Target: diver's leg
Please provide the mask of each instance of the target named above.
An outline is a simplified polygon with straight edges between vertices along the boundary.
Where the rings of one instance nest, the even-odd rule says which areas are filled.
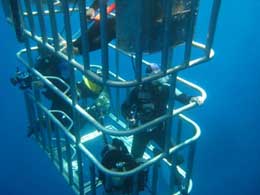
[[[101,40],[100,27],[100,23],[99,21],[95,21],[88,30],[88,37],[89,47],[89,51],[94,51],[101,48]],[[115,30],[115,17],[113,17],[107,19],[107,27],[108,25],[107,32],[107,39],[108,43],[114,39],[116,35]],[[81,39],[81,35],[77,40],[73,42],[73,46],[77,48],[80,54],[82,54]]]
[[[147,145],[150,140],[150,133],[144,132],[142,132],[134,136],[131,150],[131,154],[135,157],[133,158],[141,158],[143,156],[145,149]]]

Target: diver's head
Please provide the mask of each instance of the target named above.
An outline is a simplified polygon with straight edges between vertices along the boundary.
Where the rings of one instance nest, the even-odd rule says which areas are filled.
[[[148,74],[157,73],[161,70],[159,65],[155,63],[152,63],[146,66],[146,71],[145,69],[146,74]]]
[[[161,69],[159,65],[155,63],[150,63],[152,64],[147,65],[146,70],[146,74],[149,75],[158,73],[162,70]],[[159,78],[156,80],[152,81],[153,84],[163,83],[167,83],[169,79],[169,76],[165,76],[160,78]]]

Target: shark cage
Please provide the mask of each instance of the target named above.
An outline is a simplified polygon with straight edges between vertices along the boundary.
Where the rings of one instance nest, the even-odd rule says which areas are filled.
[[[178,76],[180,72],[211,60],[215,54],[212,47],[221,0],[212,0],[211,8],[207,9],[209,18],[203,18],[205,26],[198,28],[200,4],[198,0],[96,0],[92,1],[84,0],[2,0],[2,6],[6,19],[13,27],[18,41],[24,44],[24,48],[17,53],[17,58],[24,67],[24,71],[18,70],[11,80],[14,85],[18,85],[24,94],[25,102],[28,115],[28,136],[37,142],[77,194],[135,194],[176,194],[184,195],[192,193],[192,171],[197,141],[201,134],[200,127],[191,119],[182,113],[203,104],[207,96],[205,91],[199,86]],[[134,140],[141,135],[149,140],[143,142],[143,148],[137,148],[138,158],[133,153]],[[204,43],[195,41],[196,35],[203,28],[207,29]],[[154,89],[152,93],[143,92],[144,85]],[[163,110],[156,110],[157,104],[162,104],[166,101]],[[182,103],[178,101],[179,95],[188,99]],[[160,89],[167,86],[166,96]],[[162,139],[162,144],[158,144],[154,138]],[[127,112],[122,108],[127,104]],[[132,96],[132,101],[125,103]],[[150,136],[156,131],[156,135]],[[142,144],[142,140],[138,144]]]

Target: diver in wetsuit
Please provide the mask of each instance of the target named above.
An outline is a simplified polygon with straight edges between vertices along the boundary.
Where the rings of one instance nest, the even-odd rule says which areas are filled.
[[[94,1],[90,7],[86,12],[87,17],[95,21],[93,23],[89,28],[87,32],[88,34],[89,51],[93,51],[97,50],[101,48],[101,34],[100,23],[100,19],[95,19],[96,11],[99,7],[99,3],[98,0],[94,0]],[[108,16],[107,21],[107,26],[108,28],[106,29],[107,35],[107,41],[108,43],[113,40],[116,36],[116,25],[115,27],[116,20],[114,16]],[[74,41],[73,42],[73,46],[76,53],[78,53],[82,54],[81,36]]]
[[[166,78],[162,78],[157,80],[145,83],[132,89],[124,103],[123,103],[121,108],[124,118],[131,122],[133,127],[135,127],[139,124],[143,124],[147,122],[151,121],[167,113],[167,106],[169,99],[169,91],[170,87],[168,83]],[[131,153],[135,158],[142,158],[144,152],[147,145],[150,140],[154,140],[160,148],[164,148],[165,143],[166,124],[163,122],[143,132],[139,133],[134,136]],[[175,91],[176,94],[175,99],[185,104],[190,102],[192,97],[186,95],[178,92],[178,95]],[[147,67],[146,72],[149,74],[160,70],[159,65],[153,64]]]
[[[110,101],[109,94],[107,88],[101,86],[90,79],[84,76],[83,76],[82,80],[76,83],[76,87],[78,99],[85,99],[89,98],[94,100],[94,104],[87,108],[86,108],[89,113],[100,122],[102,122],[103,117],[107,114],[110,108]],[[35,66],[37,70],[46,76],[53,76],[61,78],[64,81],[69,84],[70,82],[70,71],[69,64],[65,61],[59,58],[53,54],[50,54],[46,56],[40,56]],[[51,110],[60,110],[66,113],[70,117],[72,117],[72,107],[51,89],[45,85],[43,93],[45,97],[51,101]],[[52,80],[53,83],[59,90],[64,91],[66,90],[65,85],[60,82],[56,80]],[[64,116],[59,115],[55,115],[61,122],[64,120]],[[85,124],[87,120],[80,118],[81,126]],[[67,95],[68,96],[72,95],[71,94],[70,90]]]

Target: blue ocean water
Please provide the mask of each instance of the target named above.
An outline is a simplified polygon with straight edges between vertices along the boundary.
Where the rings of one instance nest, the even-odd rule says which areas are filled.
[[[194,182],[193,195],[210,195],[219,194],[232,195],[259,194],[260,172],[259,164],[260,160],[260,130],[258,109],[260,109],[260,92],[259,88],[260,82],[259,54],[260,34],[259,26],[260,12],[260,2],[256,0],[243,1],[239,0],[223,1],[214,44],[216,55],[213,61],[188,71],[185,75],[205,88],[208,94],[207,103],[199,109],[190,114],[200,125],[202,129],[202,135],[198,145],[194,167]],[[1,41],[0,48],[1,63],[0,80],[0,113],[1,127],[0,134],[1,138],[0,145],[0,194],[7,195],[23,194],[27,195],[56,194],[74,194],[59,173],[36,143],[26,137],[26,114],[22,93],[10,85],[9,79],[18,63],[14,54],[23,46],[17,43],[13,30],[5,21],[1,9],[0,14],[0,36]],[[206,0],[202,0],[203,8],[207,9],[210,5]]]

